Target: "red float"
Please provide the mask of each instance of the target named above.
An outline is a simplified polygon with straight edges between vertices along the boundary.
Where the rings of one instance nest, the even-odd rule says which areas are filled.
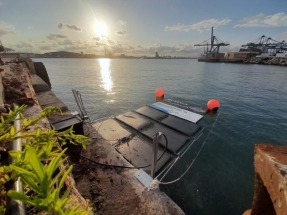
[[[157,90],[156,88],[155,95],[156,97],[160,97],[164,96],[164,92],[165,94],[164,89],[160,88],[158,88]]]
[[[207,109],[208,111],[217,110],[220,106],[220,102],[219,101],[215,99],[212,99],[208,101],[207,105]]]

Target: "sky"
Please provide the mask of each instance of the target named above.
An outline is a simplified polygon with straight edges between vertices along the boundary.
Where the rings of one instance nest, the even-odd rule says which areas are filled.
[[[238,51],[241,45],[254,41],[264,35],[278,41],[287,40],[287,0],[151,0],[0,0],[0,40],[5,47],[21,52],[43,53],[57,51],[68,51],[80,53],[102,55],[106,51],[114,55],[155,56],[156,51],[162,56],[176,56],[195,57],[203,53],[203,47],[193,46],[210,38],[212,25],[214,29],[214,35],[231,45],[222,47],[220,51]]]

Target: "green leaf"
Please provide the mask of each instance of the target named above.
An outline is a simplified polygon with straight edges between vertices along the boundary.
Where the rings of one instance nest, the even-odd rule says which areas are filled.
[[[72,170],[73,166],[70,166],[69,168],[64,174],[62,178],[58,187],[57,193],[56,194],[58,198],[61,190],[61,188],[62,188],[67,177],[70,173]]]
[[[25,169],[14,165],[10,165],[11,169],[15,170],[16,171],[20,174],[25,174],[29,176],[34,178],[36,176],[34,174],[29,171]]]
[[[55,176],[54,176],[50,184],[51,187],[53,187],[59,184],[60,179],[64,173],[65,171],[65,169],[63,169]]]
[[[1,120],[1,122],[3,125],[5,121],[3,116],[0,116]]]
[[[9,134],[10,133],[5,133],[4,135],[0,136],[0,142],[4,142],[2,141],[7,140],[9,141],[9,137],[10,139]]]
[[[21,175],[21,177],[26,184],[32,189],[39,194],[41,194],[42,191],[41,190],[39,186],[32,178],[27,175]]]
[[[46,173],[45,171],[44,177],[40,185],[40,188],[42,192],[43,196],[43,198],[49,198],[49,196],[51,192],[51,191],[53,188],[51,185],[50,181],[51,181],[48,177],[47,171]]]
[[[61,163],[60,161],[62,157],[66,150],[65,148],[61,153],[58,154],[58,156],[52,159],[47,168],[48,177],[51,178],[53,173],[54,173],[55,170],[59,167]]]
[[[35,202],[23,194],[20,193],[12,190],[9,190],[7,195],[11,198],[13,199],[22,201],[27,204],[34,206],[36,206]]]
[[[27,151],[28,157],[29,157],[29,161],[32,167],[34,172],[38,178],[40,182],[43,181],[44,175],[44,169],[43,165],[38,158],[35,151],[32,147],[29,147]]]
[[[59,112],[59,108],[48,108],[44,110],[34,119],[26,119],[23,114],[25,106],[17,107],[15,106],[12,111],[10,108],[6,119],[0,115],[0,144],[3,146],[20,137],[25,143],[23,150],[18,152],[10,151],[10,155],[13,159],[13,163],[8,167],[11,167],[7,176],[4,169],[0,166],[0,178],[7,181],[8,175],[12,180],[20,177],[25,187],[26,195],[12,191],[8,192],[11,196],[35,207],[40,211],[44,211],[49,214],[61,214],[65,215],[82,214],[87,214],[88,210],[81,213],[81,205],[73,203],[69,198],[70,188],[66,189],[64,193],[62,193],[65,181],[72,170],[72,166],[67,170],[64,168],[59,168],[67,159],[64,155],[66,149],[60,152],[59,145],[59,141],[65,142],[69,141],[75,144],[81,144],[84,148],[88,141],[87,137],[74,134],[72,129],[62,133],[59,133],[53,130],[30,130],[29,127],[36,124],[45,117],[55,112]],[[22,123],[19,131],[17,133],[12,125],[19,113]]]

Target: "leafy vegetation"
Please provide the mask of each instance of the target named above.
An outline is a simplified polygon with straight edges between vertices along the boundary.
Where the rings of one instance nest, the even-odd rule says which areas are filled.
[[[62,132],[56,132],[55,130],[39,128],[35,130],[31,128],[38,124],[42,119],[51,114],[59,112],[58,108],[50,108],[44,109],[35,119],[28,119],[23,116],[25,106],[20,107],[16,107],[5,116],[1,116],[0,131],[0,147],[8,150],[9,144],[13,141],[20,138],[23,146],[21,151],[8,151],[13,160],[11,164],[4,163],[0,164],[0,214],[4,214],[7,206],[7,196],[13,199],[22,201],[27,205],[34,207],[38,211],[44,211],[50,214],[60,214],[71,215],[90,214],[89,208],[78,204],[69,196],[71,189],[65,186],[65,181],[72,170],[72,166],[67,165],[67,158],[64,153],[66,149],[62,150],[59,145],[72,144],[79,144],[86,148],[88,142],[88,138],[84,136],[74,134],[72,128]],[[24,193],[19,193],[10,189],[11,183],[19,178],[23,183],[24,189]],[[16,131],[12,123],[19,119],[16,117],[20,115],[21,125],[19,131]]]

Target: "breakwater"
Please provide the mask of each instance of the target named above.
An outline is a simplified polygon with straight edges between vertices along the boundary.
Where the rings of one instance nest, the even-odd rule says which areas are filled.
[[[248,64],[253,64],[270,65],[287,66],[287,58],[276,57],[272,58],[268,57],[269,58],[265,57],[254,57],[247,59],[243,61],[243,63]]]

